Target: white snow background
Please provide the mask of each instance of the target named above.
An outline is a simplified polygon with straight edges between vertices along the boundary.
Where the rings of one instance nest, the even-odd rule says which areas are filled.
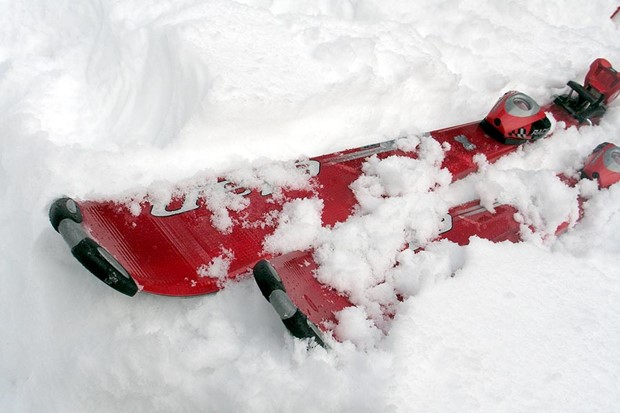
[[[588,199],[585,218],[557,240],[544,234],[560,219],[574,217],[576,192],[558,187],[555,172],[574,173],[593,146],[603,141],[620,142],[620,102],[616,102],[600,126],[556,132],[552,138],[527,147],[461,183],[441,189],[441,201],[451,205],[479,195],[490,206],[496,199],[518,205],[524,220],[540,229],[518,244],[495,244],[476,238],[464,249],[441,241],[417,255],[390,247],[399,265],[388,273],[392,284],[406,293],[386,336],[368,324],[356,309],[343,314],[342,334],[352,340],[308,351],[304,343],[290,337],[250,279],[211,296],[183,299],[139,294],[131,299],[115,292],[85,272],[47,221],[47,207],[56,196],[114,197],[146,187],[157,189],[210,170],[223,172],[261,162],[317,155],[480,119],[504,91],[518,89],[545,103],[571,79],[582,80],[592,59],[603,56],[620,67],[620,29],[609,18],[618,1],[472,1],[316,0],[44,1],[0,1],[0,274],[0,412],[617,412],[620,405],[620,185],[599,192],[584,184],[579,189]],[[385,186],[409,209],[406,186],[392,171]],[[367,199],[360,213],[377,221],[385,211]],[[363,231],[361,218],[352,233]]]

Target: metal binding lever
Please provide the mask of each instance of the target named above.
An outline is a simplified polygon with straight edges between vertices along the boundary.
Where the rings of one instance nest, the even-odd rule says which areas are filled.
[[[106,250],[90,237],[82,225],[83,218],[80,210],[75,201],[70,198],[59,198],[51,206],[49,212],[50,221],[55,230],[59,232],[71,250],[74,257],[88,270],[105,283],[114,289],[129,296],[135,295],[138,290],[138,286],[121,264]]]
[[[253,270],[254,278],[262,294],[270,303],[276,312],[280,317],[287,330],[295,337],[303,339],[305,338],[314,339],[320,346],[327,347],[319,330],[307,317],[292,301],[287,293],[280,277],[274,267],[267,260],[261,260],[254,266]]]

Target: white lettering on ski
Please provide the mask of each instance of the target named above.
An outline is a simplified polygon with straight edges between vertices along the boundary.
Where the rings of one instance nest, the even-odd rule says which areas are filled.
[[[154,201],[151,208],[151,215],[157,217],[168,217],[177,215],[191,211],[199,208],[199,200],[204,197],[205,188],[194,188],[183,195],[182,205],[175,209],[168,209],[170,202],[165,203]],[[228,180],[218,181],[216,185],[226,192],[233,192],[238,195],[245,197],[252,193],[251,189],[240,186]],[[315,160],[297,161],[296,167],[305,171],[310,177],[318,176],[320,170],[320,163]],[[265,183],[260,192],[260,196],[268,196],[273,194],[275,189],[272,185]]]

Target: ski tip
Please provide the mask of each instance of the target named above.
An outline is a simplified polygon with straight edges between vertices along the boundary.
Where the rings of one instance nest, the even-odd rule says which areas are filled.
[[[276,269],[266,260],[260,260],[253,268],[254,278],[261,292],[266,299],[272,306],[286,328],[294,337],[313,340],[319,345],[323,347],[327,347],[317,326],[309,320],[305,314],[296,306],[287,293],[283,283]]]
[[[53,202],[49,210],[49,218],[54,229],[59,232],[71,250],[73,256],[88,270],[99,279],[115,290],[129,296],[134,296],[139,290],[138,286],[121,264],[104,248],[91,238],[82,225],[83,217],[79,207],[73,199],[64,197]]]
[[[77,204],[73,199],[66,197],[61,197],[63,198],[56,199],[49,208],[49,214],[50,223],[57,232],[59,231],[58,227],[63,220],[67,218],[77,223],[81,223],[83,219],[81,212]]]

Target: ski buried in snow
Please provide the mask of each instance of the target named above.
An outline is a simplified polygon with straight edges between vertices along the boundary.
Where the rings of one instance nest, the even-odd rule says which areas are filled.
[[[274,308],[287,329],[294,337],[311,339],[320,345],[325,345],[320,330],[330,330],[329,326],[337,324],[336,313],[353,305],[346,296],[318,281],[314,275],[318,268],[313,256],[312,250],[284,254],[269,261],[263,260],[256,264],[253,270],[254,278],[262,293]],[[495,242],[509,241],[514,242],[520,241],[520,224],[514,218],[518,211],[515,207],[503,204],[495,205],[493,213],[480,205],[479,201],[475,200],[450,209],[446,219],[447,225],[436,240],[445,239],[460,245],[467,245],[471,237],[475,236]],[[612,143],[604,142],[597,146],[587,159],[581,173],[582,178],[598,181],[599,188],[606,188],[620,181],[620,147]],[[568,227],[568,222],[564,222],[556,228],[555,235],[561,235]],[[576,185],[576,180],[561,176],[562,180],[569,185]],[[583,214],[582,204],[583,200],[579,198],[580,219]]]
[[[74,256],[86,269],[115,290],[130,296],[140,291],[171,296],[192,296],[216,292],[225,285],[225,281],[248,276],[252,268],[261,291],[272,304],[288,328],[296,336],[321,338],[316,326],[333,318],[333,312],[350,305],[349,300],[320,284],[312,275],[314,265],[310,252],[302,251],[279,256],[264,252],[264,240],[275,231],[276,225],[267,219],[281,212],[285,204],[296,199],[317,197],[323,202],[322,225],[331,226],[344,221],[352,214],[357,203],[350,186],[362,173],[362,167],[367,157],[374,156],[380,159],[395,156],[415,158],[417,153],[400,149],[397,139],[299,161],[294,166],[310,181],[310,187],[296,189],[244,186],[226,178],[205,182],[204,186],[180,187],[177,195],[164,202],[148,197],[131,207],[120,202],[77,200],[63,196],[52,203],[49,213],[51,224],[62,236]],[[524,93],[512,91],[503,95],[483,120],[429,132],[431,137],[446,148],[442,167],[450,171],[454,182],[478,170],[474,156],[481,154],[491,163],[516,150],[518,145],[544,138],[552,127],[547,114],[569,126],[597,123],[620,92],[620,76],[606,59],[595,59],[583,83],[568,82],[569,92],[542,107]],[[458,243],[466,243],[472,234],[495,240],[518,240],[518,232],[511,227],[514,208],[500,205],[492,215],[475,202],[451,209],[451,229],[440,236]],[[211,193],[224,193],[243,200],[242,207],[226,210],[230,225],[224,229],[217,225],[218,211],[209,202]],[[224,275],[212,276],[203,270],[218,259],[226,262]],[[483,230],[476,217],[501,221],[502,225],[486,225]],[[598,180],[602,173],[594,171],[590,177]],[[604,159],[615,159],[606,148]]]
[[[262,260],[253,269],[255,281],[286,327],[293,336],[312,340],[321,345],[325,344],[319,330],[328,330],[337,323],[336,313],[353,305],[346,296],[318,281],[315,276],[318,266],[313,257],[313,250],[292,252],[269,260]],[[564,120],[567,126],[596,123],[605,112],[608,104],[616,98],[620,91],[620,76],[607,61],[599,59],[593,63],[583,85],[568,81],[569,93],[555,99],[553,105],[546,107],[556,118]],[[514,219],[517,209],[509,205],[494,205],[494,212],[489,211],[476,200],[450,209],[438,239],[445,239],[460,245],[468,245],[470,237],[476,236],[495,242],[507,241],[516,242],[520,240],[520,224]],[[536,123],[541,131],[548,127],[544,119],[538,115],[540,108],[526,95],[516,92],[508,92],[495,106],[480,124],[488,135],[508,145],[520,144],[519,139],[529,139],[522,134],[529,129],[512,125],[506,128],[507,123],[514,121],[515,106],[532,124],[529,140],[536,139]],[[605,188],[620,181],[620,147],[606,142],[597,146],[587,159],[581,173],[582,178],[595,180],[600,188]],[[568,222],[563,222],[556,230],[556,236],[567,230]],[[576,185],[576,180],[560,176],[567,185]],[[286,303],[287,312],[281,312],[282,302]],[[583,201],[579,198],[580,216],[584,213],[581,205]],[[296,317],[294,325],[290,322],[292,314]],[[302,320],[306,325],[300,327]],[[465,136],[460,139],[469,141]]]

